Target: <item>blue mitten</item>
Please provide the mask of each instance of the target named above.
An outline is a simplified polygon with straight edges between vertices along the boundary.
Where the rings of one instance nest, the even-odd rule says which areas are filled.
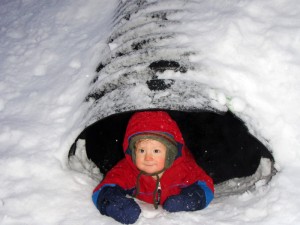
[[[204,190],[196,183],[194,184],[182,189],[181,193],[177,195],[175,195],[168,197],[166,201],[164,202],[163,207],[164,209],[170,212],[189,211],[194,211],[203,209],[206,205],[206,198]]]
[[[125,224],[131,224],[135,222],[138,218],[141,212],[141,210],[137,203],[131,198],[127,198],[125,192],[120,186],[116,186],[112,187],[111,186],[107,186],[102,189],[99,194],[98,201],[97,199],[98,208],[101,214],[109,216],[113,218],[119,222]]]

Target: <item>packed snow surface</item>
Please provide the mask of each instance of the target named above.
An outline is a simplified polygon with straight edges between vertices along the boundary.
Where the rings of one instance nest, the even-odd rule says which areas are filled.
[[[16,224],[40,225],[119,224],[112,219],[101,215],[94,206],[91,199],[92,190],[100,180],[81,170],[75,171],[68,168],[67,157],[69,148],[83,128],[81,121],[88,106],[82,102],[88,92],[88,87],[94,75],[103,49],[107,47],[106,40],[112,28],[112,19],[119,0],[63,0],[45,1],[23,0],[1,0],[0,5],[0,170],[0,221],[1,225]],[[183,13],[177,15],[190,23],[178,25],[183,34],[178,40],[198,52],[189,59],[201,68],[201,74],[191,70],[183,77],[178,73],[167,71],[160,75],[165,78],[178,76],[178,79],[195,80],[211,88],[210,97],[231,110],[245,122],[251,132],[262,141],[272,152],[276,161],[277,173],[268,185],[258,183],[255,191],[233,196],[216,198],[207,209],[195,212],[168,213],[162,209],[154,210],[151,205],[139,202],[143,212],[136,224],[183,224],[187,225],[206,224],[222,225],[231,224],[241,225],[250,224],[300,224],[300,164],[300,5],[298,0],[259,0],[247,1],[235,0],[223,1],[211,0],[177,1],[165,0],[165,5],[170,7],[181,2],[192,15]],[[77,166],[87,167],[89,163]]]

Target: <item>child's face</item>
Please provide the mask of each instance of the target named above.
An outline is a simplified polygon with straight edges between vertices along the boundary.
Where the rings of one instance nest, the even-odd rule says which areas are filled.
[[[166,155],[166,146],[160,142],[155,140],[149,139],[144,139],[136,143],[136,165],[138,169],[147,173],[155,173],[161,171],[164,167]]]

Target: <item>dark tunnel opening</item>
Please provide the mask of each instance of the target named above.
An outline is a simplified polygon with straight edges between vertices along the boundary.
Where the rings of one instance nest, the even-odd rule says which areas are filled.
[[[183,134],[186,144],[194,156],[197,162],[213,179],[215,184],[223,183],[229,180],[254,176],[257,172],[262,159],[266,159],[270,162],[268,170],[270,174],[259,174],[252,178],[258,180],[265,178],[270,179],[274,170],[273,166],[274,159],[271,153],[260,141],[250,134],[247,128],[241,120],[229,111],[223,114],[203,111],[195,112],[171,111],[166,110],[177,123]],[[123,139],[128,121],[131,116],[134,112],[125,112],[112,115],[101,120],[86,128],[79,136],[71,148],[69,155],[69,159],[76,154],[76,144],[77,140],[85,140],[85,147],[87,156],[99,169],[104,176],[118,161],[124,157],[122,146]],[[247,184],[247,190],[254,182]]]

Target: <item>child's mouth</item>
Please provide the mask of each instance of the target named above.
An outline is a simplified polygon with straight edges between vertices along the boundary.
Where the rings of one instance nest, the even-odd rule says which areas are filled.
[[[155,166],[155,164],[144,164],[145,166],[150,167]]]

